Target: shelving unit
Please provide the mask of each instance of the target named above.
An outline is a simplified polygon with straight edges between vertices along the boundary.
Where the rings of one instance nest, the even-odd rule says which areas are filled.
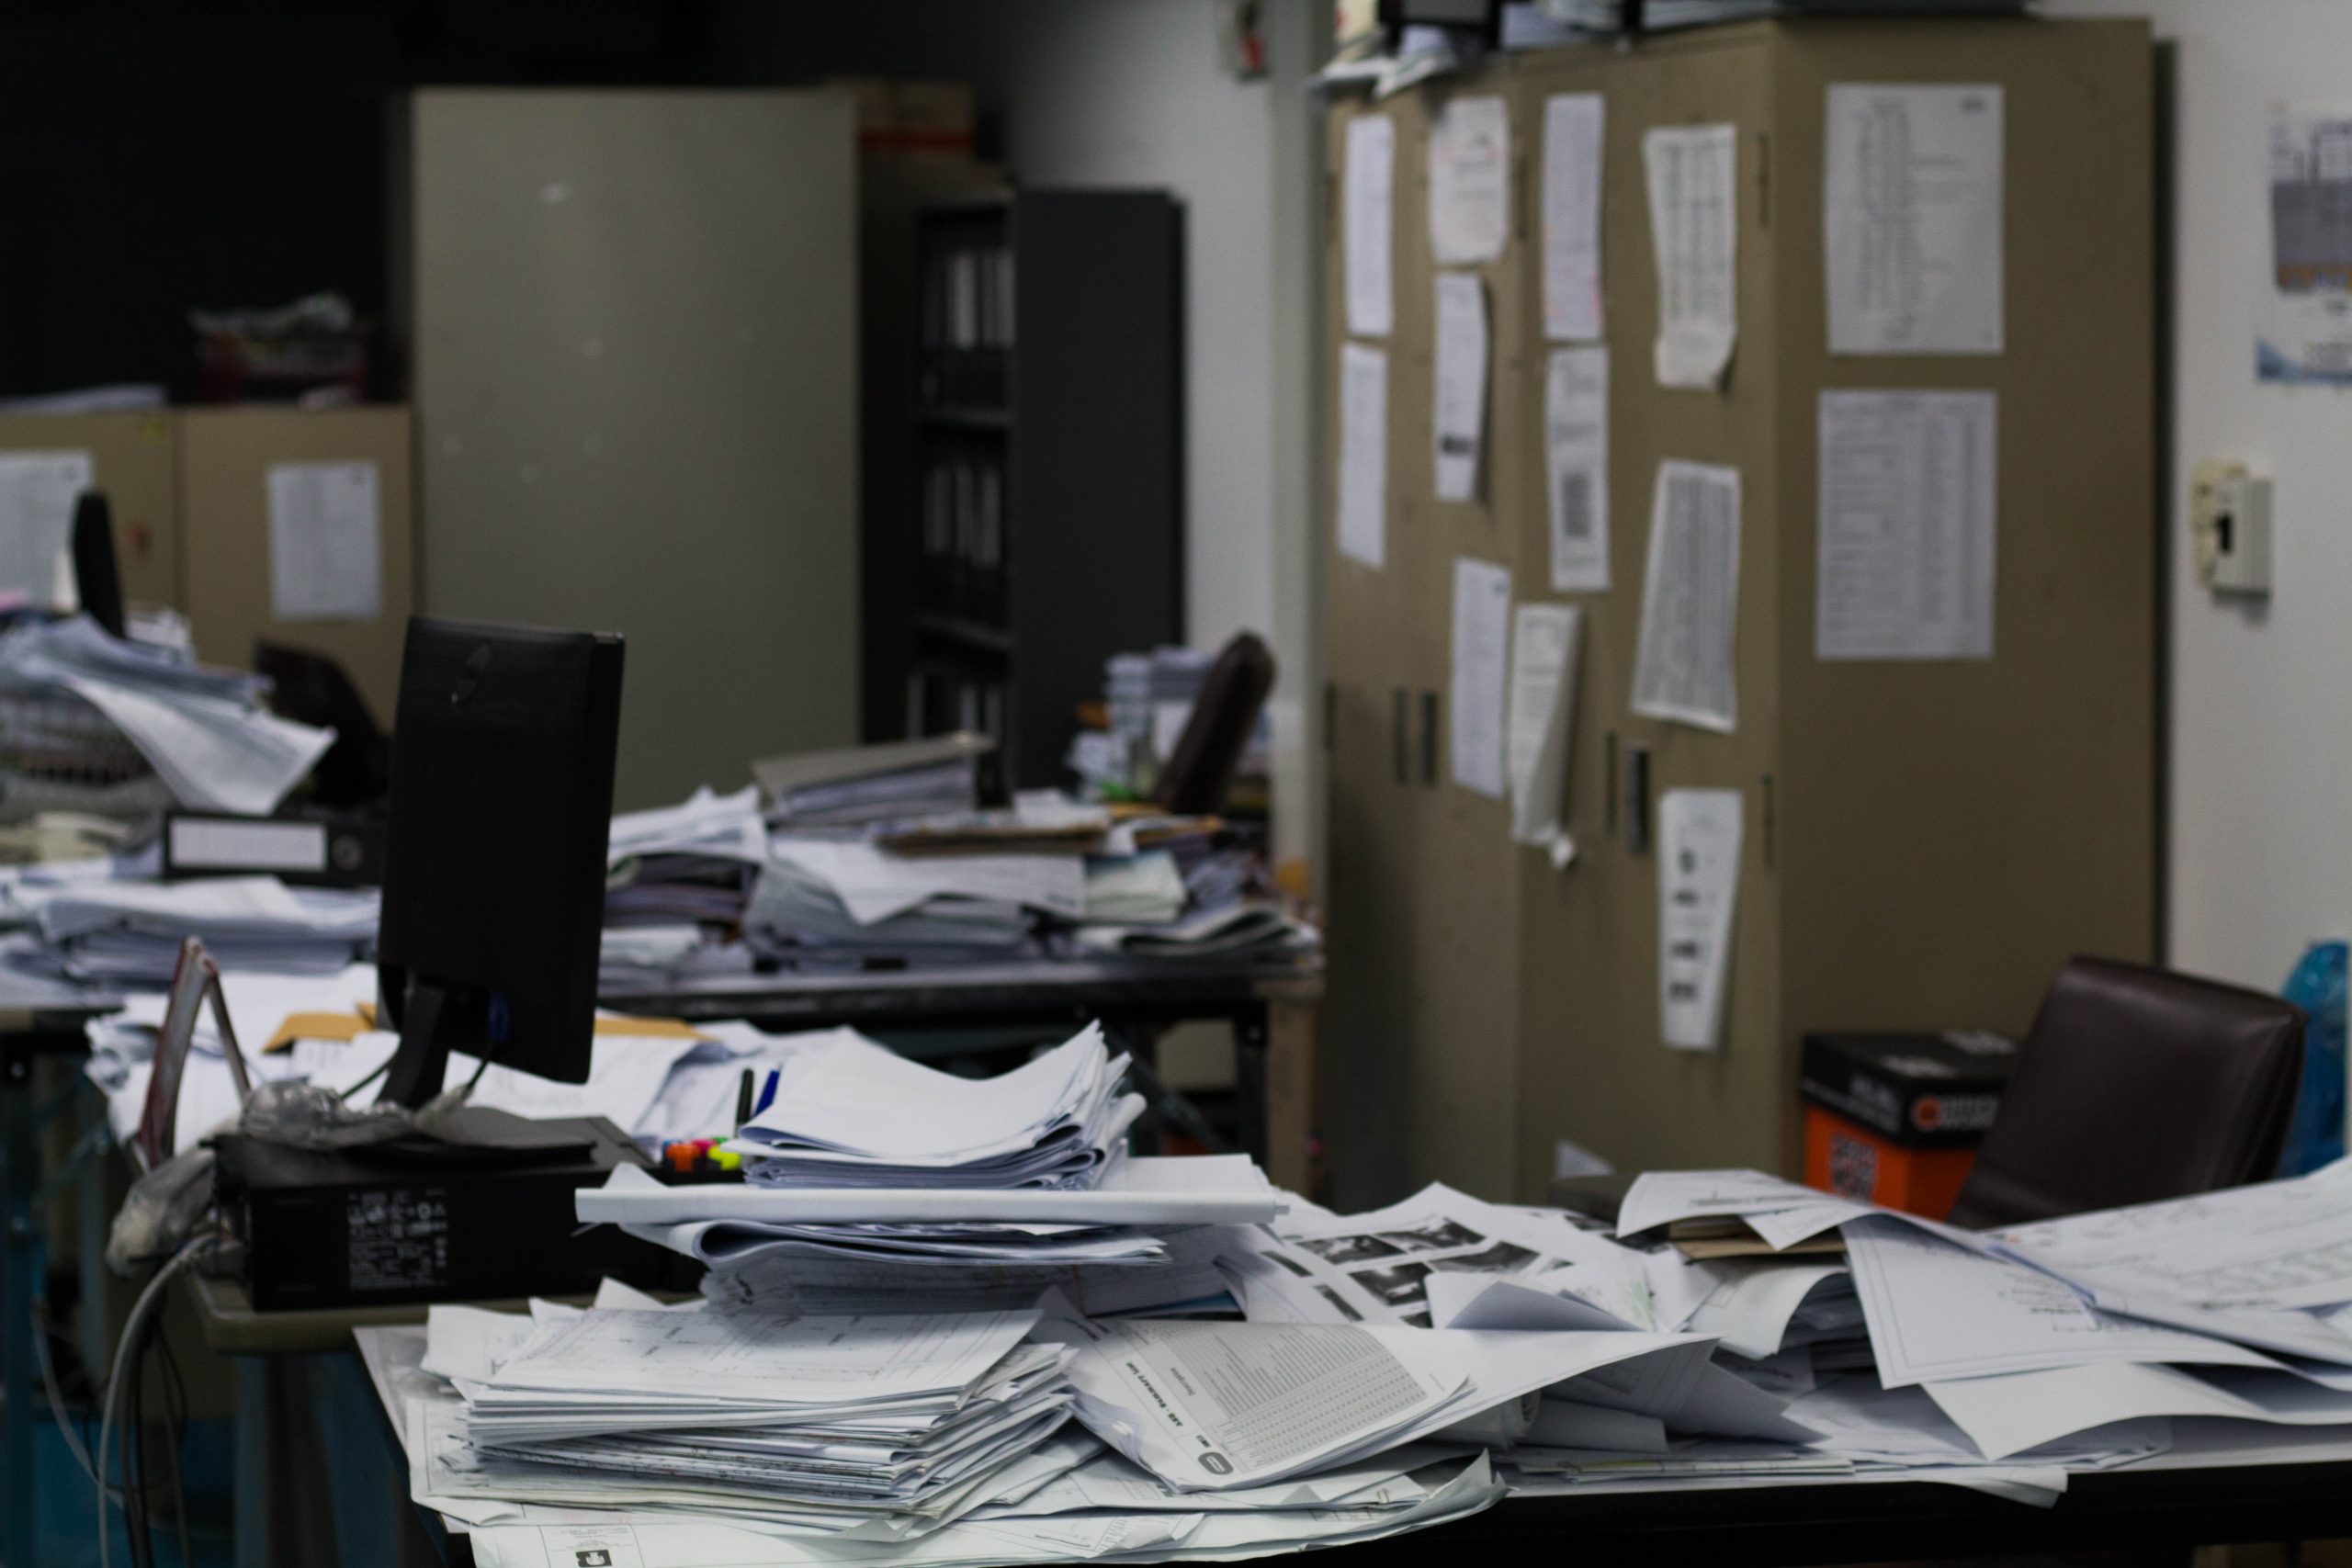
[[[915,243],[921,320],[913,423],[914,513],[896,535],[882,529],[868,550],[905,547],[912,560],[906,572],[868,570],[869,584],[909,583],[912,605],[867,606],[909,626],[903,668],[870,663],[866,680],[902,686],[908,736],[973,728],[998,737],[1009,780],[1021,787],[1058,784],[1079,702],[1099,694],[1108,655],[1182,637],[1182,210],[1162,192],[1021,190],[922,209]]]

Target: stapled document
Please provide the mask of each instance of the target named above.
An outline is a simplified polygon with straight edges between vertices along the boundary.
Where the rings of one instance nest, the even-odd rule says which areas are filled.
[[[1455,563],[1449,715],[1453,781],[1498,800],[1506,795],[1506,713],[1511,585],[1509,568],[1462,557]]]
[[[70,606],[75,602],[70,592],[61,596],[59,590],[72,583],[67,553],[74,511],[80,495],[93,487],[92,455],[85,451],[0,453],[0,592],[20,592],[37,607]]]
[[[1429,220],[1433,259],[1442,265],[1472,265],[1498,259],[1509,234],[1510,175],[1509,120],[1504,98],[1490,96],[1455,98],[1446,103],[1430,127],[1428,139]]]
[[[1652,128],[1644,138],[1653,241],[1658,275],[1658,318],[1655,356],[1657,384],[1670,388],[1711,389],[1719,385],[1731,358],[1736,335],[1736,131],[1731,125]]]
[[[1573,728],[1574,696],[1581,615],[1574,606],[1530,603],[1517,606],[1511,640],[1510,760],[1513,838],[1518,842],[1544,849],[1558,869],[1566,867],[1577,851],[1564,826],[1566,770]]]
[[[1547,497],[1550,527],[1552,587],[1558,592],[1600,592],[1611,586],[1609,506],[1609,351],[1605,344],[1554,350],[1547,366],[1545,412]]]
[[[381,512],[378,465],[371,461],[272,464],[266,473],[273,618],[281,621],[372,619],[381,614]]]
[[[1742,794],[1735,790],[1674,790],[1664,793],[1658,807],[1659,984],[1662,1035],[1666,1044],[1689,1051],[1721,1048],[1744,827]]]
[[[1994,653],[1996,483],[1996,401],[1992,391],[1823,391],[1818,403],[1816,656],[1824,660],[1987,659]]]
[[[1543,157],[1544,299],[1545,335],[1553,340],[1589,341],[1603,336],[1600,235],[1605,100],[1601,94],[1552,95],[1545,99]]]
[[[1736,468],[1668,459],[1659,468],[1654,498],[1632,705],[1635,712],[1727,733],[1736,728],[1735,632],[1738,593],[1740,479]]]
[[[1433,423],[1435,494],[1440,501],[1470,502],[1477,498],[1486,409],[1489,347],[1484,283],[1474,273],[1441,273],[1436,282]]]
[[[1339,471],[1337,482],[1337,531],[1339,549],[1343,557],[1376,569],[1385,566],[1385,520],[1387,359],[1385,351],[1351,343],[1341,345]]]
[[[1345,208],[1345,275],[1349,332],[1363,336],[1386,336],[1393,325],[1393,181],[1395,132],[1393,120],[1386,115],[1363,115],[1351,121],[1347,132],[1344,197]]]
[[[1838,354],[1999,354],[2004,347],[2004,91],[2000,84],[1839,84],[1828,86],[1825,131],[1824,211],[1830,351]]]

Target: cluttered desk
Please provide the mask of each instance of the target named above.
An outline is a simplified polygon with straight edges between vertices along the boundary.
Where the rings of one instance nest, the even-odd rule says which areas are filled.
[[[348,1425],[348,1399],[268,1386],[278,1354],[356,1343],[409,1500],[448,1561],[509,1565],[1181,1561],[1343,1545],[1363,1553],[1596,1538],[1665,1558],[1769,1562],[2352,1532],[2352,1209],[2348,1170],[1973,1231],[1744,1171],[1652,1172],[1586,1211],[1496,1204],[1439,1186],[1371,1214],[1330,1213],[1246,1153],[1147,1154],[1135,1134],[1153,1120],[1183,1130],[1133,1042],[1189,1008],[1241,1022],[1313,997],[1311,931],[1248,883],[1214,829],[1045,801],[898,828],[789,820],[796,782],[613,819],[609,794],[621,655],[611,639],[417,622],[410,636],[379,895],[246,876],[162,883],[52,869],[10,885],[34,934],[13,948],[28,1038],[84,1028],[109,1125],[142,1171],[108,1238],[108,1260],[147,1274],[111,1361],[136,1370],[165,1296],[184,1287],[215,1348],[244,1358],[251,1409]],[[1000,1073],[948,1072],[878,1043],[856,1025],[1015,1018],[1061,1036]],[[266,1471],[239,1511],[301,1507],[288,1444],[241,1436]],[[342,1483],[326,1489],[338,1555],[383,1558],[394,1536],[364,1540]],[[97,1452],[141,1423],[108,1378]],[[101,1013],[96,988],[163,985]],[[134,1533],[151,1528],[141,1487],[123,1487]]]

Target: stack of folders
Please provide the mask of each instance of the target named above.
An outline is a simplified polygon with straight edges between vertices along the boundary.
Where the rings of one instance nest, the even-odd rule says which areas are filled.
[[[36,912],[41,943],[26,956],[75,978],[125,985],[162,987],[170,984],[185,938],[198,937],[223,969],[333,975],[372,953],[378,920],[379,895],[373,890],[290,888],[273,876],[214,878],[166,884],[124,881],[77,880],[46,889]]]

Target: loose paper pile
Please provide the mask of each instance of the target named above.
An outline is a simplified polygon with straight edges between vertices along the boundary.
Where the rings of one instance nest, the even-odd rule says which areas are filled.
[[[273,876],[201,879],[177,883],[84,880],[49,888],[37,908],[37,925],[44,942],[39,956],[73,977],[141,986],[168,986],[185,938],[198,937],[224,969],[333,976],[373,950],[379,902],[376,891],[288,887]]]

